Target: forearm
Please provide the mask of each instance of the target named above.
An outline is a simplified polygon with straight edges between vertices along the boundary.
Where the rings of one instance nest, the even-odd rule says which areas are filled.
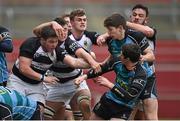
[[[142,58],[142,61],[152,62],[155,61],[155,57],[153,51],[149,48],[144,51],[145,53],[146,54],[142,55],[141,60]]]
[[[85,60],[84,62],[84,59],[80,58],[76,58],[78,59],[75,59],[73,65],[72,63],[71,67],[76,68],[82,69],[86,69],[90,68],[89,62],[88,64]]]
[[[37,36],[40,37],[41,35],[41,31],[43,27],[50,26],[52,25],[52,21],[50,22],[43,23],[37,26],[33,29],[33,33]]]
[[[126,24],[130,29],[136,30],[142,32],[144,34],[145,34],[146,37],[152,37],[154,34],[154,30],[148,26],[143,25],[130,22],[127,21]]]
[[[34,80],[41,81],[40,79],[41,79],[42,74],[36,72],[29,67],[21,67],[20,65],[20,69],[19,69],[22,74],[27,77]]]

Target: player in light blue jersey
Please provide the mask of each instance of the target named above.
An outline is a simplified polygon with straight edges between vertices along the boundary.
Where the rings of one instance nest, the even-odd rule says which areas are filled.
[[[28,98],[18,92],[14,90],[11,90],[2,86],[0,86],[0,120],[41,120],[42,118],[40,111],[39,103]]]

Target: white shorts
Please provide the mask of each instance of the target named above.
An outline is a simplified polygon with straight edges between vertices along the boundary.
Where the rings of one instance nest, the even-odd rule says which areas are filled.
[[[44,87],[43,83],[35,84],[33,84],[27,83],[23,81],[19,78],[13,74],[11,74],[8,81],[7,87],[8,87],[21,93],[35,101],[41,102],[41,103],[45,104],[46,91],[43,89]]]
[[[79,86],[75,85],[73,80],[71,80],[65,83],[58,83],[54,85],[47,85],[46,83],[46,86],[48,90],[46,99],[47,101],[56,102],[64,102],[66,105],[69,104],[70,101],[74,94],[79,91],[84,89],[88,89],[89,90],[88,86],[87,85],[86,81],[83,81]]]

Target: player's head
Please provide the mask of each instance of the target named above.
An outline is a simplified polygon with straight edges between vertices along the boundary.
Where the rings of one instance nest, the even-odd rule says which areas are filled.
[[[44,51],[51,52],[57,47],[58,42],[58,38],[54,29],[50,26],[45,26],[47,27],[43,27],[41,33],[41,45],[44,50]]]
[[[63,27],[65,29],[63,31],[65,36],[63,36],[61,40],[58,40],[62,42],[63,41],[67,38],[68,34],[68,26],[66,21],[61,17],[58,17],[53,20],[55,21]]]
[[[141,4],[139,4],[135,5],[132,9],[132,12],[130,16],[130,20],[131,22],[144,25],[147,24],[148,16],[149,16],[149,12],[147,7]]]
[[[86,30],[87,26],[87,19],[86,14],[84,9],[80,8],[73,10],[70,14],[70,19],[72,27],[73,30],[78,31],[82,31]]]
[[[126,22],[125,18],[121,15],[117,13],[113,14],[105,19],[104,21],[104,25],[107,29],[108,33],[112,38],[116,39],[120,39],[120,40],[124,38],[125,34],[125,31],[127,27],[126,26]]]
[[[70,14],[63,14],[61,17],[65,20],[68,26],[68,30],[72,31],[70,30],[72,30],[72,26],[70,22]]]
[[[124,65],[125,65],[128,70],[133,70],[138,62],[139,62],[141,54],[141,52],[140,47],[136,44],[126,44],[122,46],[122,52],[120,58],[121,56],[121,60]]]

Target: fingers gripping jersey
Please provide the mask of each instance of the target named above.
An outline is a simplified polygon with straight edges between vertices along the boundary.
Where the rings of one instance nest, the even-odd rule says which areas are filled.
[[[0,102],[8,105],[12,108],[13,118],[15,120],[27,120],[31,118],[35,111],[37,107],[37,102],[34,101],[22,95],[16,91],[15,90],[11,90],[2,86],[0,86]]]

